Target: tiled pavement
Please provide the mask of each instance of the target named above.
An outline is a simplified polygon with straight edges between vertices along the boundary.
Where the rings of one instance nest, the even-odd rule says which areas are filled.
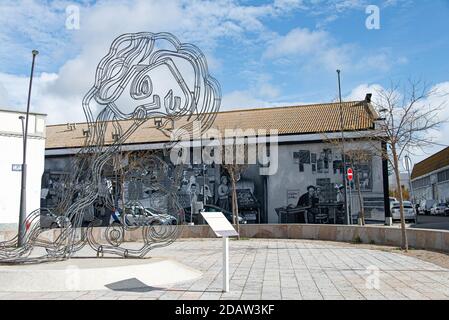
[[[449,270],[414,258],[391,252],[354,248],[355,246],[333,245],[326,242],[302,240],[252,240],[230,241],[230,268],[231,280],[229,293],[222,293],[221,263],[222,259],[221,253],[222,243],[219,239],[204,239],[202,240],[180,240],[168,247],[153,250],[151,256],[174,259],[203,272],[203,276],[197,280],[168,286],[161,288],[148,288],[125,291],[115,291],[109,290],[80,292],[10,293],[0,292],[0,299],[196,299],[317,299],[321,300],[352,299],[449,299]]]

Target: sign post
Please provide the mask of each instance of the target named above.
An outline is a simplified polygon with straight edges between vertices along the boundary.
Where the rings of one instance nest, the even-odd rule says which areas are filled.
[[[229,292],[229,237],[239,235],[224,215],[220,212],[208,212],[202,211],[201,213],[203,217],[212,229],[217,237],[223,237],[223,292]]]
[[[223,288],[223,292],[229,292],[229,237],[225,236],[223,238],[222,236],[223,242]]]
[[[348,168],[347,173],[347,175],[348,181],[352,182],[353,180],[353,170],[352,168]]]
[[[354,173],[352,168],[348,168],[347,173],[347,179],[349,182],[349,211],[349,224],[352,224],[352,210],[353,206],[352,201],[352,182],[354,177]]]

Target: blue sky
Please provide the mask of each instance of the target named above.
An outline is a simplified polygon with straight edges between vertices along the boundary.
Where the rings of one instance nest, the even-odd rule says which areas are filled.
[[[410,78],[419,78],[433,85],[449,89],[449,0],[350,0],[334,1],[330,0],[218,1],[192,1],[182,0],[148,1],[130,0],[108,1],[75,1],[1,0],[0,8],[0,106],[23,110],[26,99],[26,88],[30,65],[30,51],[35,48],[40,51],[37,62],[36,86],[33,95],[33,110],[47,113],[50,124],[83,120],[80,105],[82,96],[92,83],[96,64],[107,51],[111,41],[121,33],[143,31],[170,31],[183,41],[197,44],[207,55],[211,72],[221,83],[223,94],[222,109],[275,106],[289,104],[333,101],[337,96],[336,69],[341,68],[344,99],[363,99],[366,93],[380,87],[388,87],[391,81],[405,81]],[[380,29],[368,30],[364,23],[369,15],[365,11],[368,5],[378,5],[380,16]],[[66,28],[67,8],[74,5],[80,10],[80,29],[71,30]],[[441,134],[439,143],[448,145]],[[442,132],[449,133],[447,125]]]

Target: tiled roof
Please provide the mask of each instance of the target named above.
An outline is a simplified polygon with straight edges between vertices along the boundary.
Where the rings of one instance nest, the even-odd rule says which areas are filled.
[[[414,167],[411,176],[412,179],[415,179],[447,166],[449,166],[449,147],[437,153],[418,163]]]
[[[225,129],[277,129],[280,135],[302,134],[340,131],[341,127],[340,120],[340,103],[327,103],[326,104],[250,109],[219,112],[212,127],[224,132]],[[377,117],[370,104],[365,101],[356,101],[354,102],[343,102],[342,106],[344,122],[344,127],[346,131],[364,130],[372,128]],[[79,147],[84,145],[83,130],[87,129],[87,123],[77,123],[75,129],[69,130],[67,124],[47,126],[47,136],[46,145],[47,149]],[[154,120],[150,119],[128,138],[127,144],[165,142],[170,139],[154,127]],[[106,143],[112,143],[112,126],[109,125],[106,134]],[[130,125],[131,121],[120,121],[124,131]],[[175,127],[182,125],[185,121],[179,121]]]

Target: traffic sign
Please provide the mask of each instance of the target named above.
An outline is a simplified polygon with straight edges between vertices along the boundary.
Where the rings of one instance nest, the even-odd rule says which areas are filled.
[[[352,168],[348,168],[347,173],[347,177],[349,181],[352,181],[353,179],[353,170]]]

